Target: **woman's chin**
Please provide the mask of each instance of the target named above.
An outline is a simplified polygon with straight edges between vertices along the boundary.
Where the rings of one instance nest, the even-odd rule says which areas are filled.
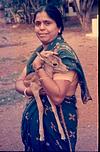
[[[40,41],[44,44],[48,44],[50,42],[44,39],[40,39]]]

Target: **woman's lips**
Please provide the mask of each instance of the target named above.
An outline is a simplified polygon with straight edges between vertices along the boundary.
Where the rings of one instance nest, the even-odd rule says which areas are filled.
[[[47,36],[47,33],[40,33],[42,34],[37,34],[42,37],[43,36]]]

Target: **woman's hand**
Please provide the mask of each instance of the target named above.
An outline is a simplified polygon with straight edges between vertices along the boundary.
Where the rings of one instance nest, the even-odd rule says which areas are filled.
[[[37,53],[37,56],[33,63],[34,70],[35,69],[36,69],[42,66],[46,60],[50,60],[49,59],[48,57],[52,55],[57,55],[57,53],[52,51],[42,51],[39,55],[39,53]]]
[[[33,63],[33,67],[36,69],[39,67],[41,67],[45,61],[45,58],[48,58],[50,55],[55,54],[57,55],[57,53],[50,51],[42,51],[39,56],[38,54],[37,56]]]
[[[35,81],[34,78],[35,80],[34,76],[35,76],[34,72],[33,72],[29,74],[24,78],[23,82],[25,86],[26,87],[30,87],[31,83],[31,82]]]

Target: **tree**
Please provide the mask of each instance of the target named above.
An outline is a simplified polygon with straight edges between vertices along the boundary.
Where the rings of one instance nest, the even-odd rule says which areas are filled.
[[[79,8],[76,1],[77,0],[73,0],[73,1],[77,15],[82,26],[82,29],[86,32],[91,32],[92,31],[91,24],[92,26],[91,21],[91,14],[92,8],[94,1],[95,0],[79,0],[79,5],[80,3]]]

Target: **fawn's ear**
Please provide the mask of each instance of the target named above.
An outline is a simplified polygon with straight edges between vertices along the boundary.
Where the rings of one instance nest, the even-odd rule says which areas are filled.
[[[45,61],[44,60],[42,56],[39,52],[36,52],[37,56],[39,56],[41,60]]]

